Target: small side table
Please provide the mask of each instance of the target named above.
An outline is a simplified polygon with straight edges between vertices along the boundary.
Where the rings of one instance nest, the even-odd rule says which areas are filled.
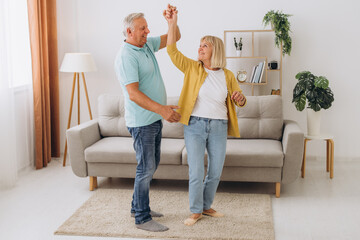
[[[302,171],[301,175],[303,179],[305,176],[306,156],[306,143],[311,140],[325,140],[326,142],[326,171],[329,172],[330,170],[330,179],[332,179],[334,174],[334,145],[333,136],[323,135],[319,136],[315,136],[305,135],[304,138],[304,150],[302,166]]]

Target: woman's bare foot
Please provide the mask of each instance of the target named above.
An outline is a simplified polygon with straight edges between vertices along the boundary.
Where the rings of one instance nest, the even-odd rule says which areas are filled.
[[[202,214],[207,215],[212,217],[221,218],[219,217],[224,217],[224,214],[216,211],[214,209],[210,208],[211,209],[205,210],[204,209]]]
[[[196,222],[202,218],[202,214],[200,213],[193,213],[191,216],[184,221],[184,224],[188,226],[194,225]]]

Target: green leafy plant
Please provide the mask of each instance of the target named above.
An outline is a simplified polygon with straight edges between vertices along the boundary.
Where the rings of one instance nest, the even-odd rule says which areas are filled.
[[[286,55],[290,55],[292,46],[292,40],[289,34],[291,32],[290,27],[290,23],[288,19],[288,18],[293,15],[287,14],[285,14],[280,11],[276,11],[272,10],[268,12],[267,12],[264,17],[263,19],[263,23],[265,27],[270,23],[275,33],[275,44],[278,48],[282,44],[283,46],[283,50],[282,48],[283,55],[288,54]]]
[[[240,37],[239,42],[238,44],[235,37],[234,38],[234,43],[236,50],[240,50],[241,52],[242,48],[242,44],[243,46],[242,41],[242,37]]]
[[[302,112],[305,107],[307,101],[308,103],[308,107],[315,111],[319,111],[322,109],[327,109],[331,106],[334,99],[333,93],[329,86],[329,82],[327,78],[323,76],[318,77],[314,75],[308,71],[303,71],[298,73],[295,77],[298,81],[294,88],[293,93],[293,98],[292,102],[294,103],[297,110]]]

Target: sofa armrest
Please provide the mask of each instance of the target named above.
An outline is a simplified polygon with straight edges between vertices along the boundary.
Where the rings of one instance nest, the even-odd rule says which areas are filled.
[[[282,178],[282,183],[290,183],[296,180],[300,173],[303,155],[304,139],[304,134],[297,123],[294,121],[288,120],[284,120],[284,128],[283,132],[282,143],[284,155],[284,160]]]
[[[99,127],[97,118],[96,119],[81,124],[71,128],[66,131],[67,140],[68,146],[71,165],[73,171],[77,176],[82,177],[88,177],[87,170],[87,164],[86,164],[84,151],[88,147],[101,139]]]

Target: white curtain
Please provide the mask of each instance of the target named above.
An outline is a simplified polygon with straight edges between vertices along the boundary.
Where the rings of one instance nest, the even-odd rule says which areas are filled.
[[[0,98],[0,167],[0,188],[11,187],[16,184],[18,172],[29,167],[33,167],[34,159],[33,108],[31,66],[27,11],[27,0],[1,0],[0,3]]]
[[[0,162],[0,187],[10,187],[14,185],[17,178],[16,148],[15,141],[15,135],[14,112],[14,101],[13,92],[11,88],[9,88],[8,81],[4,67],[4,63],[2,60],[0,63],[1,67],[0,74],[1,74],[0,89],[0,109],[1,113],[0,122],[0,151],[1,155]],[[1,55],[3,59],[3,50]]]

